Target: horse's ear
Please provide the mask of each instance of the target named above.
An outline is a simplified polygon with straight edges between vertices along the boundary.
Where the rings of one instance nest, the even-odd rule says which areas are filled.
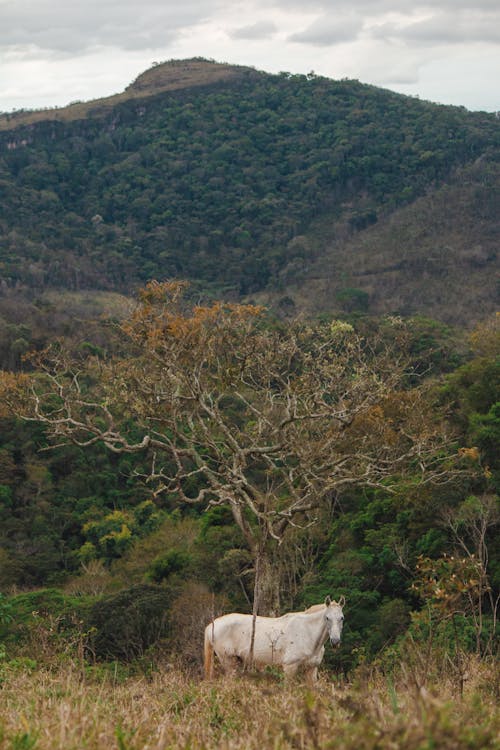
[[[325,599],[325,604],[327,607],[330,606],[331,602],[332,601],[330,596],[327,596]]]
[[[346,600],[344,595],[341,595],[341,596],[338,603],[340,607],[344,607],[345,603]]]

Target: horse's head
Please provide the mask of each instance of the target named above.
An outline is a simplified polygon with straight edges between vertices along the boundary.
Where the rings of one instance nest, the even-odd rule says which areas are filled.
[[[325,601],[325,618],[327,625],[328,634],[332,646],[336,646],[340,643],[343,625],[344,616],[343,615],[343,607],[345,603],[345,597],[341,596],[339,603],[332,599],[328,596]]]

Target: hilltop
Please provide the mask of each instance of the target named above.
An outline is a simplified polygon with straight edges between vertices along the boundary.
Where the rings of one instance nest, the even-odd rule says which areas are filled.
[[[229,298],[263,299],[283,312],[429,314],[455,324],[482,318],[496,307],[496,289],[493,281],[497,260],[500,124],[493,115],[429,103],[350,80],[336,81],[313,75],[272,74],[198,59],[161,63],[144,72],[121,94],[56,110],[14,113],[0,118],[0,183],[3,198],[0,213],[0,283],[5,293],[26,291],[32,299],[51,290],[108,290],[127,294],[150,278],[189,278],[198,294]]]
[[[117,104],[134,99],[146,98],[164,92],[193,87],[210,85],[217,82],[230,80],[252,71],[256,74],[251,68],[220,63],[200,58],[189,60],[174,60],[161,64],[155,63],[152,67],[141,74],[122,92],[110,96],[88,101],[75,101],[64,107],[48,108],[37,110],[18,110],[8,113],[0,113],[0,131],[46,121],[73,121],[89,117],[103,117]]]

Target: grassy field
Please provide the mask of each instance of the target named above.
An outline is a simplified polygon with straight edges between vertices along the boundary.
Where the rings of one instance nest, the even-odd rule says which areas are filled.
[[[498,710],[498,678],[486,664],[471,663],[463,697],[451,680],[425,686],[416,684],[411,674],[402,672],[399,678],[389,678],[374,670],[359,672],[349,684],[324,675],[313,691],[300,684],[285,684],[279,675],[243,676],[206,682],[171,666],[134,675],[117,666],[80,667],[76,661],[38,666],[26,659],[18,659],[4,665],[0,672],[0,748],[16,750],[96,750],[102,748],[124,750],[210,749],[333,748],[340,750],[443,750],[500,748],[500,718]]]

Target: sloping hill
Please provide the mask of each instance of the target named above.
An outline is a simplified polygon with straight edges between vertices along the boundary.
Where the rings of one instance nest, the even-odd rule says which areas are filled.
[[[485,178],[477,171],[467,171],[474,163],[491,164],[500,145],[500,123],[494,116],[428,103],[349,80],[336,81],[309,75],[274,75],[197,59],[159,64],[140,76],[121,96],[49,112],[23,113],[0,133],[0,286],[43,292],[48,289],[104,289],[126,292],[150,278],[184,277],[195,281],[203,293],[233,297],[266,294],[270,300],[291,296],[299,308],[315,310],[426,311],[430,304],[445,319],[462,320],[469,311],[468,295],[460,291],[474,279],[474,290],[486,284],[488,305],[492,305],[491,272],[496,256],[495,193],[481,188]],[[429,298],[436,298],[445,278],[451,289],[441,311]],[[484,200],[492,214],[481,220]],[[494,168],[487,179],[498,188]]]
[[[322,249],[314,263],[292,263],[281,271],[279,288],[256,296],[259,302],[267,304],[288,315],[331,313],[369,312],[373,314],[424,315],[450,323],[470,325],[498,310],[500,286],[499,266],[500,210],[500,162],[497,154],[489,154],[468,167],[459,169],[444,186],[430,188],[425,195],[380,219],[378,223],[354,234],[345,224],[332,227],[319,226],[316,233]]]

